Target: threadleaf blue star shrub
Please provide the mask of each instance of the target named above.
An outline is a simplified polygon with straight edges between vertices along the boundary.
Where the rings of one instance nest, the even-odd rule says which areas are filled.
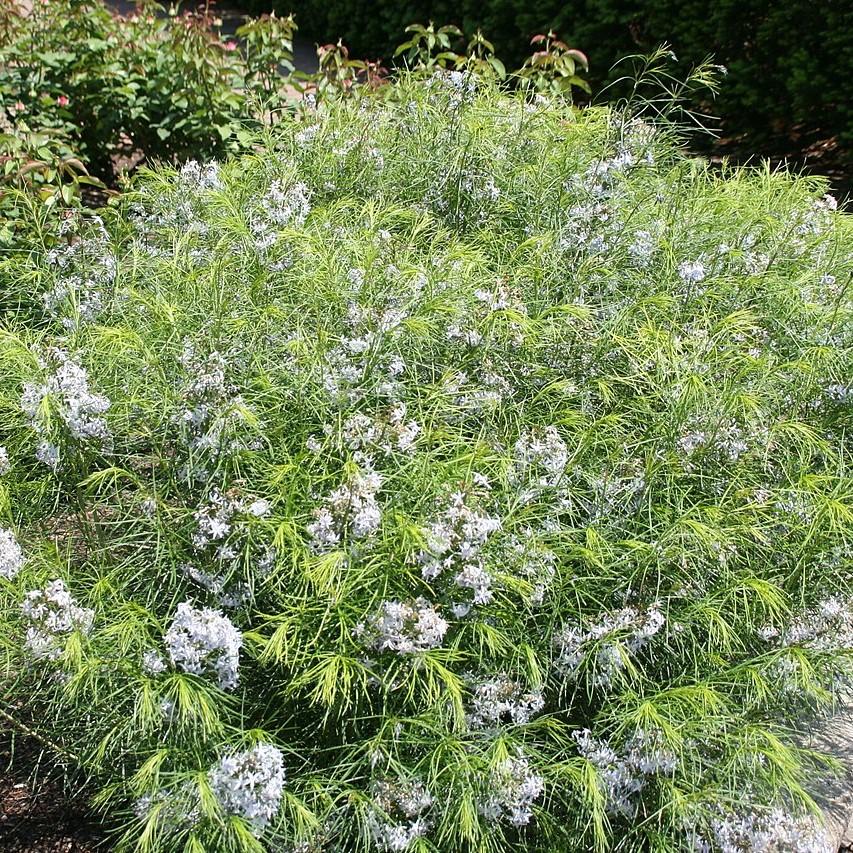
[[[69,224],[61,242],[4,267],[0,570],[5,694],[47,740],[76,757],[117,829],[121,849],[145,851],[820,850],[821,836],[808,799],[821,762],[798,745],[795,729],[830,706],[848,685],[851,638],[851,224],[818,182],[763,171],[716,173],[680,154],[672,131],[609,109],[583,111],[441,74],[424,81],[403,79],[383,93],[305,104],[243,159],[152,172],[114,216]]]

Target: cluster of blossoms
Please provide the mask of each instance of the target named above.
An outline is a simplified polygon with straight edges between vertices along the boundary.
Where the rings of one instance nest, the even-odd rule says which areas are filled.
[[[793,240],[791,240],[792,248],[797,254],[801,254],[808,250],[808,238],[814,235],[819,235],[831,229],[833,220],[832,216],[838,205],[837,199],[828,194],[813,201],[810,206],[800,211],[794,216],[794,220],[791,224],[795,226]]]
[[[373,615],[355,628],[356,635],[362,639],[368,647],[379,651],[390,650],[401,654],[405,654],[423,651],[440,646],[449,624],[440,616],[434,605],[423,598],[419,598],[410,604],[405,602],[387,601],[382,602],[379,613]]]
[[[457,108],[467,101],[471,100],[476,91],[477,85],[477,78],[472,74],[456,70],[436,69],[432,76],[426,81],[427,87],[438,92],[443,96],[449,96],[449,101],[451,108]]]
[[[711,428],[702,427],[686,433],[680,437],[677,443],[679,450],[689,457],[698,451],[713,451],[716,459],[729,462],[735,462],[750,448],[744,431],[733,419],[726,419]]]
[[[775,509],[787,515],[791,516],[798,521],[807,524],[813,520],[816,510],[812,496],[808,492],[792,489],[777,498],[773,503]],[[772,496],[772,492],[761,487],[755,491],[755,501],[759,504],[767,504]]]
[[[235,607],[251,598],[251,591],[245,582],[235,580],[243,554],[252,553],[254,546],[250,541],[248,519],[266,517],[270,511],[270,502],[264,499],[242,497],[234,491],[224,494],[215,489],[209,493],[206,503],[194,514],[197,526],[192,536],[192,544],[204,565],[214,565],[217,571],[209,571],[190,563],[183,564],[182,569],[187,576],[216,596],[220,607]],[[253,576],[260,580],[267,575],[275,561],[275,549],[267,546],[253,553]]]
[[[257,250],[262,253],[271,248],[278,239],[277,230],[288,227],[295,228],[303,225],[311,210],[311,192],[304,182],[296,182],[286,185],[280,180],[274,180],[251,219],[250,225]]]
[[[227,814],[241,817],[249,822],[256,833],[260,833],[275,817],[279,810],[284,788],[285,776],[282,751],[270,744],[261,742],[245,751],[223,756],[210,771],[209,778],[212,792],[223,811]]]
[[[458,417],[473,416],[497,410],[504,400],[512,395],[513,389],[509,381],[494,369],[489,359],[484,359],[481,369],[474,375],[464,371],[458,371],[445,377],[442,383],[444,394],[453,399],[454,405],[458,411]]]
[[[385,454],[396,452],[408,452],[413,448],[420,431],[419,423],[407,418],[407,408],[405,403],[397,402],[391,408],[386,418],[372,417],[363,413],[356,413],[348,417],[343,425],[342,436],[345,446],[354,451],[380,451]],[[333,429],[329,425],[325,431],[329,432]]]
[[[42,366],[52,368],[43,384],[26,383],[21,398],[21,408],[37,433],[45,433],[47,420],[44,406],[53,404],[60,418],[68,428],[72,437],[81,441],[92,440],[105,441],[109,436],[109,429],[102,415],[110,408],[110,401],[107,397],[90,391],[87,371],[63,350],[55,348],[49,351],[47,361]],[[44,441],[36,452],[39,459],[55,469],[58,462],[58,448]]]
[[[514,459],[513,480],[527,485],[521,499],[528,503],[542,490],[558,486],[563,476],[568,460],[568,449],[555,427],[549,426],[541,430],[534,430],[524,434],[516,441],[514,449]]]
[[[606,796],[606,808],[611,813],[631,817],[635,812],[637,804],[636,797],[643,789],[649,777],[659,774],[671,774],[678,766],[677,756],[666,745],[658,732],[638,731],[626,744],[622,751],[618,752],[605,742],[593,737],[588,729],[573,732],[573,737],[581,756],[595,766]]]
[[[603,156],[591,163],[583,173],[574,175],[565,185],[565,192],[578,202],[569,209],[568,223],[559,233],[558,246],[561,251],[599,255],[610,249],[619,242],[624,226],[618,214],[618,201],[627,177],[638,167],[651,164],[653,159],[650,144],[652,131],[644,131],[632,138],[629,133],[615,149],[611,148],[612,156]]]
[[[232,366],[228,356],[216,350],[200,353],[190,341],[186,340],[178,360],[184,371],[180,386],[181,406],[172,419],[179,429],[178,478],[191,485],[208,483],[221,462],[257,444],[247,441],[240,428],[245,425],[248,408],[230,377]],[[270,505],[265,499],[241,497],[234,490],[225,493],[211,487],[195,515],[196,528],[192,536],[192,544],[198,559],[181,566],[184,574],[215,596],[216,603],[222,607],[238,607],[251,597],[250,586],[236,579],[242,558],[248,556],[258,577],[264,576],[274,564],[275,554],[272,548],[259,546],[249,536],[250,518],[263,518],[269,513]],[[143,502],[143,511],[151,517],[156,511],[156,502],[150,499]]]
[[[424,580],[432,581],[445,573],[452,574],[455,585],[460,589],[473,591],[473,604],[485,604],[492,600],[492,577],[486,569],[483,549],[491,535],[502,528],[500,519],[490,516],[471,504],[475,495],[468,491],[459,490],[451,494],[449,504],[441,515],[424,530],[425,547],[417,557]],[[465,602],[453,605],[456,616],[466,615],[471,605]],[[485,478],[480,477],[477,481],[479,485],[487,485]]]
[[[238,681],[239,653],[242,645],[242,635],[230,620],[220,612],[209,608],[195,608],[188,601],[178,605],[176,613],[164,639],[172,664],[189,673],[200,676],[208,674],[216,675],[220,689],[227,690],[235,688]]]
[[[368,460],[362,457],[365,470],[356,470],[339,486],[327,496],[322,507],[315,509],[313,522],[308,524],[307,530],[311,537],[313,548],[318,551],[330,550],[340,544],[343,538],[365,539],[377,531],[381,522],[381,512],[376,495],[382,484],[382,477],[370,467]]]
[[[775,808],[765,811],[748,811],[744,813],[728,813],[712,822],[713,846],[707,839],[694,837],[694,850],[699,853],[741,853],[746,850],[761,853],[826,853],[829,848],[826,834],[813,817],[794,815],[780,808]]]
[[[826,387],[826,396],[835,403],[842,404],[848,404],[853,402],[853,383],[841,384],[843,383],[832,383]]]
[[[261,498],[250,500],[231,493],[223,494],[214,488],[208,497],[208,503],[195,513],[197,529],[192,538],[193,546],[198,550],[203,550],[213,545],[221,550],[221,542],[228,538],[235,526],[234,520],[235,516],[246,514],[260,518],[268,515],[270,508],[269,502]],[[234,555],[217,553],[220,560]]]
[[[7,450],[4,446],[0,446],[0,476],[7,474],[11,469],[11,464]]]
[[[541,689],[528,690],[520,683],[504,675],[500,675],[490,678],[470,679],[471,699],[467,716],[468,725],[474,728],[495,728],[507,722],[517,725],[525,724],[544,708],[544,700]]]
[[[835,648],[853,648],[853,613],[836,597],[829,597],[801,614],[782,630],[770,625],[759,628],[759,635],[766,641],[777,640],[781,646],[805,646],[812,649],[828,651]]]
[[[446,334],[448,340],[455,341],[459,341],[472,348],[479,346],[483,341],[483,336],[481,332],[472,326],[464,326],[460,324],[453,324],[447,327]]]
[[[26,595],[21,607],[23,615],[29,623],[26,635],[26,646],[36,659],[56,659],[61,655],[65,640],[70,633],[77,631],[88,633],[91,629],[94,618],[94,610],[80,607],[68,591],[63,581],[58,579],[50,582],[42,589],[29,591]]]
[[[595,160],[587,168],[583,176],[574,178],[575,186],[579,185],[593,197],[607,198],[617,193],[626,175],[639,164],[638,152],[633,150],[634,146],[626,139],[616,145],[611,156]],[[648,151],[643,159],[647,164],[652,153]]]
[[[626,607],[604,617],[600,622],[586,625],[568,624],[555,634],[554,641],[558,653],[557,666],[571,678],[576,678],[581,667],[592,653],[593,684],[608,687],[626,666],[625,654],[638,652],[664,625],[666,620],[658,605],[654,604],[646,609]]]
[[[681,280],[686,284],[695,284],[704,280],[707,275],[707,270],[704,264],[700,259],[693,261],[685,261],[680,264],[678,268],[678,273]]]
[[[12,581],[24,565],[25,559],[23,552],[16,538],[12,532],[0,527],[0,577]]]
[[[315,143],[316,138],[323,128],[323,123],[318,121],[313,123],[306,123],[294,136],[294,141],[302,148],[310,148]],[[306,122],[310,120],[306,116]]]
[[[151,676],[155,676],[167,670],[167,663],[156,650],[150,649],[144,652],[142,656],[142,668],[145,673]]]
[[[528,313],[527,305],[505,285],[501,283],[493,289],[480,288],[474,291],[475,305],[471,315],[450,324],[447,328],[445,334],[448,340],[461,342],[467,347],[472,349],[480,346],[487,339],[482,330],[488,328],[494,315],[499,312],[503,312],[502,327],[508,332],[508,342],[515,347],[520,347],[524,342],[524,331],[517,317],[526,317]]]
[[[374,843],[379,850],[394,853],[405,851],[414,840],[426,834],[429,824],[424,814],[433,803],[433,798],[423,784],[417,780],[381,780],[373,785],[372,797],[367,817],[367,823]]]
[[[219,172],[219,165],[215,160],[201,165],[195,160],[189,160],[180,168],[179,177],[181,187],[195,192],[219,189],[223,186]]]
[[[179,473],[186,482],[206,482],[219,459],[231,456],[245,448],[245,444],[235,436],[236,429],[244,420],[245,404],[236,387],[228,379],[228,360],[219,352],[214,350],[206,355],[199,354],[190,341],[186,341],[179,360],[187,376],[181,389],[182,405],[174,420],[181,427],[181,443],[191,451],[190,459]]]
[[[480,807],[480,812],[488,819],[495,820],[506,819],[514,826],[526,826],[533,816],[532,806],[544,791],[544,779],[533,771],[527,758],[520,754],[505,759],[497,764],[490,774],[488,795]]]
[[[95,216],[86,220],[95,226],[94,233],[52,249],[47,253],[46,260],[57,276],[54,286],[42,296],[45,307],[50,314],[59,319],[65,328],[72,329],[83,323],[90,323],[96,320],[103,310],[106,290],[114,285],[117,268],[117,259],[111,245],[110,237],[100,217]],[[63,235],[67,234],[74,225],[74,219],[64,221],[60,230]]]
[[[634,264],[642,269],[644,269],[650,265],[659,244],[659,240],[648,230],[641,229],[636,232],[634,236],[634,241],[628,246],[628,253]]]
[[[575,205],[569,211],[569,223],[562,230],[558,243],[559,249],[564,252],[582,252],[595,255],[603,253],[612,245],[613,239],[611,235],[618,230],[620,223],[614,219],[612,207],[605,201],[594,199],[588,202]]]
[[[405,361],[399,353],[388,351],[383,345],[399,336],[407,312],[392,302],[384,306],[363,307],[351,301],[346,318],[347,332],[336,345],[324,353],[320,366],[320,380],[326,392],[332,400],[353,404],[373,394],[397,402],[401,391],[400,377],[405,369]]]
[[[129,207],[128,219],[137,231],[139,250],[152,257],[167,258],[167,253],[162,244],[162,234],[167,229],[177,229],[183,234],[203,236],[209,232],[209,226],[205,219],[202,205],[205,195],[213,191],[222,189],[223,181],[219,165],[216,161],[200,164],[194,160],[189,160],[181,167],[172,193],[152,192],[144,186],[140,193],[145,202],[132,202]],[[190,249],[190,256],[197,264],[207,264],[210,255],[202,250]]]

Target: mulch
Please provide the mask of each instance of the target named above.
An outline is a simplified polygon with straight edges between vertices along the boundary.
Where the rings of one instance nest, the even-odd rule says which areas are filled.
[[[35,740],[6,730],[0,730],[0,850],[4,853],[107,853],[103,833],[81,794],[75,794],[64,781],[54,758]]]
[[[820,128],[795,126],[761,141],[745,136],[728,136],[724,134],[714,142],[710,149],[702,152],[713,164],[719,164],[725,159],[736,165],[756,165],[766,159],[775,168],[786,167],[798,173],[825,177],[829,179],[831,191],[840,203],[850,209],[853,205],[853,149],[841,143],[837,137],[825,134]]]

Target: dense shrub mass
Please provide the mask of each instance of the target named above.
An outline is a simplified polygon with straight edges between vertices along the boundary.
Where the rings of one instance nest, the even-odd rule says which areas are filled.
[[[853,151],[853,110],[846,86],[853,72],[853,7],[845,0],[826,0],[818,8],[804,0],[719,0],[711,4],[694,0],[588,0],[572,3],[547,0],[531,4],[514,0],[416,0],[376,3],[369,0],[277,0],[272,5],[284,12],[295,11],[302,27],[314,38],[325,40],[341,37],[360,55],[390,57],[405,27],[417,20],[456,24],[469,32],[480,26],[509,67],[522,61],[531,35],[552,28],[589,55],[595,88],[613,77],[609,67],[626,55],[651,51],[663,42],[672,44],[678,57],[686,63],[698,63],[711,53],[731,71],[712,110],[723,118],[727,133],[749,133],[753,148],[764,144],[767,137],[799,124],[841,136],[848,152]],[[269,0],[251,0],[254,8],[265,11],[270,5]]]
[[[12,141],[6,137],[35,132],[62,139],[90,171],[106,181],[114,178],[115,158],[143,154],[153,161],[222,156],[247,116],[247,100],[264,87],[262,78],[280,63],[289,64],[293,26],[287,21],[257,22],[243,34],[253,55],[247,60],[234,38],[221,38],[222,21],[205,12],[166,13],[154,3],[143,4],[125,17],[99,0],[41,0],[28,8],[13,0],[1,0],[0,5],[0,155]],[[266,29],[278,39],[276,58],[259,44],[258,29]]]
[[[292,68],[291,41],[295,27],[292,19],[269,16],[244,22],[231,37],[223,37],[223,21],[206,10],[179,13],[146,1],[125,17],[101,0],[0,0],[0,251],[27,241],[33,218],[44,218],[60,208],[80,204],[83,187],[115,188],[119,178],[141,162],[182,162],[191,157],[207,159],[238,151],[249,127],[274,123],[275,113],[287,98],[285,70]]]
[[[818,183],[755,171],[718,176],[679,154],[669,130],[611,110],[573,111],[561,102],[506,94],[458,73],[443,72],[356,97],[308,101],[244,159],[152,172],[113,218],[69,221],[60,241],[0,265],[0,468],[0,632],[4,696],[28,701],[36,728],[89,772],[131,849],[170,851],[819,850],[819,829],[803,815],[814,760],[796,747],[792,728],[828,704],[849,681],[852,485],[850,477],[853,355],[851,223]]]

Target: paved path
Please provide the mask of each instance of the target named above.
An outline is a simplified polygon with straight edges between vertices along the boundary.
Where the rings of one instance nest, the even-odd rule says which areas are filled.
[[[823,811],[826,824],[828,852],[835,853],[839,850],[853,851],[853,757],[853,698],[837,714],[815,729],[806,740],[805,746],[836,757],[842,767],[837,776],[827,773],[820,785],[815,798]]]

